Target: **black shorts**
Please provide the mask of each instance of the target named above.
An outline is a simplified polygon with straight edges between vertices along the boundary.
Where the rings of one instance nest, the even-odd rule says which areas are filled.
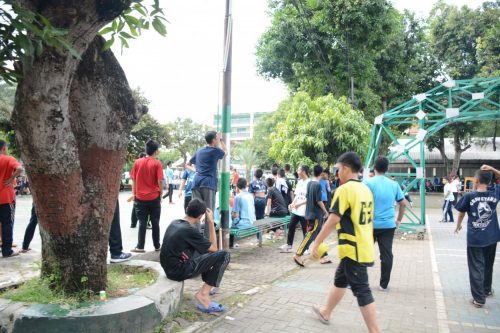
[[[349,284],[352,291],[358,302],[358,306],[364,306],[373,303],[374,299],[371,292],[368,281],[367,267],[360,264],[359,263],[348,258],[343,258],[340,262],[335,274],[334,283],[335,287],[340,288],[347,288]]]

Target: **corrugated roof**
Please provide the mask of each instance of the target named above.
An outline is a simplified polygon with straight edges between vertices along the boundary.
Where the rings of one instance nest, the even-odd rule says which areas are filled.
[[[462,161],[467,160],[496,160],[500,161],[500,138],[496,138],[497,151],[493,151],[492,138],[479,138],[473,140],[469,149],[462,153],[461,158]],[[433,149],[431,152],[425,145],[425,160],[443,160],[438,149]],[[445,138],[445,149],[446,155],[450,160],[454,158],[455,154],[453,143],[453,139]],[[420,161],[420,145],[417,145],[409,150],[410,157],[416,161]],[[408,159],[403,154],[394,161],[399,162],[406,162]],[[411,140],[409,139],[398,139],[400,145],[404,145]],[[391,151],[396,150],[396,147],[393,146],[389,148]]]

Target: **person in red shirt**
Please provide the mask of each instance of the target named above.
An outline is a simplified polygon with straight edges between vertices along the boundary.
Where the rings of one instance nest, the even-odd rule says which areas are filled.
[[[7,144],[4,140],[0,140],[0,221],[2,228],[2,257],[9,257],[18,255],[19,253],[12,250],[14,217],[15,215],[15,200],[16,200],[14,187],[16,186],[15,178],[19,176],[23,170],[21,164],[13,157],[7,155]]]
[[[161,212],[161,206],[164,176],[162,164],[156,157],[159,152],[159,144],[150,139],[146,144],[146,157],[136,160],[131,171],[131,177],[133,181],[132,189],[137,217],[139,223],[138,242],[136,247],[130,251],[144,254],[145,239],[148,217],[150,218],[152,227],[152,235],[155,251],[160,251],[160,240],[159,223]]]

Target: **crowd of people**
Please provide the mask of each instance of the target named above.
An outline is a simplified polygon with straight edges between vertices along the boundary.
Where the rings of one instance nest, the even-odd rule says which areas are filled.
[[[367,267],[374,266],[374,242],[379,246],[381,269],[379,285],[380,291],[388,291],[393,263],[392,247],[395,231],[400,225],[409,203],[399,183],[386,176],[390,161],[382,155],[377,158],[369,176],[363,180],[361,159],[356,153],[346,152],[339,157],[335,166],[335,176],[318,164],[313,167],[301,164],[293,175],[290,165],[273,165],[270,177],[265,177],[262,169],[255,170],[252,181],[248,182],[233,169],[231,176],[231,186],[234,196],[231,212],[231,228],[241,229],[250,228],[256,221],[272,217],[290,216],[286,243],[279,248],[279,252],[292,253],[296,229],[300,226],[303,237],[291,258],[299,266],[306,267],[306,256],[318,259],[323,264],[333,263],[326,251],[320,251],[323,242],[335,228],[338,233],[338,254],[340,261],[335,273],[334,284],[324,306],[314,305],[313,309],[322,323],[329,324],[334,309],[349,287],[356,298],[369,332],[379,332],[374,300],[368,281]],[[198,309],[208,313],[225,311],[224,305],[211,301],[211,295],[217,291],[230,259],[229,252],[218,248],[215,219],[218,163],[228,152],[219,132],[210,131],[205,134],[207,145],[199,149],[188,162],[181,178],[179,197],[184,196],[185,216],[171,222],[160,244],[159,224],[162,200],[168,197],[172,204],[172,170],[169,162],[165,171],[158,159],[159,144],[151,140],[146,143],[146,154],[136,160],[131,170],[133,210],[131,227],[139,224],[137,244],[132,252],[145,253],[146,229],[151,225],[153,246],[160,254],[161,264],[168,278],[179,281],[201,275],[203,283],[195,297]],[[492,295],[492,271],[497,243],[500,239],[500,230],[497,219],[496,207],[500,196],[500,187],[491,187],[493,175],[500,180],[500,171],[484,164],[474,177],[475,191],[468,192],[458,201],[457,179],[443,179],[444,188],[443,221],[453,222],[452,207],[459,212],[455,231],[459,233],[466,212],[468,216],[467,229],[467,250],[469,274],[474,307],[483,307],[485,298]],[[22,171],[22,167],[14,158],[8,155],[5,141],[0,140],[0,216],[2,228],[2,256],[7,257],[18,255],[12,248],[13,213],[15,206],[14,180]],[[119,207],[117,203],[109,238],[112,263],[130,259],[131,254],[122,252]],[[36,210],[33,204],[31,219],[26,231],[22,251],[28,251],[37,223]],[[283,230],[271,230],[268,236],[280,238]],[[239,247],[232,235],[229,242],[230,248]]]

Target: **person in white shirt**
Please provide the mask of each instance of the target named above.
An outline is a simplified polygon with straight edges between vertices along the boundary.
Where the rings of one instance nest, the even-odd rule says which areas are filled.
[[[444,189],[443,192],[444,197],[443,210],[443,219],[439,222],[450,222],[454,222],[452,210],[453,204],[455,197],[453,193],[453,187],[449,182],[447,178],[443,178]],[[449,221],[448,221],[448,217],[449,217]]]
[[[288,232],[287,243],[279,248],[284,252],[291,251],[294,239],[296,227],[299,222],[302,228],[303,236],[305,237],[307,230],[307,223],[305,217],[306,206],[307,198],[307,187],[309,180],[309,168],[307,165],[303,165],[298,168],[297,172],[299,177],[295,190],[295,196],[293,201],[289,206],[289,210],[291,213],[290,223],[288,227]]]

